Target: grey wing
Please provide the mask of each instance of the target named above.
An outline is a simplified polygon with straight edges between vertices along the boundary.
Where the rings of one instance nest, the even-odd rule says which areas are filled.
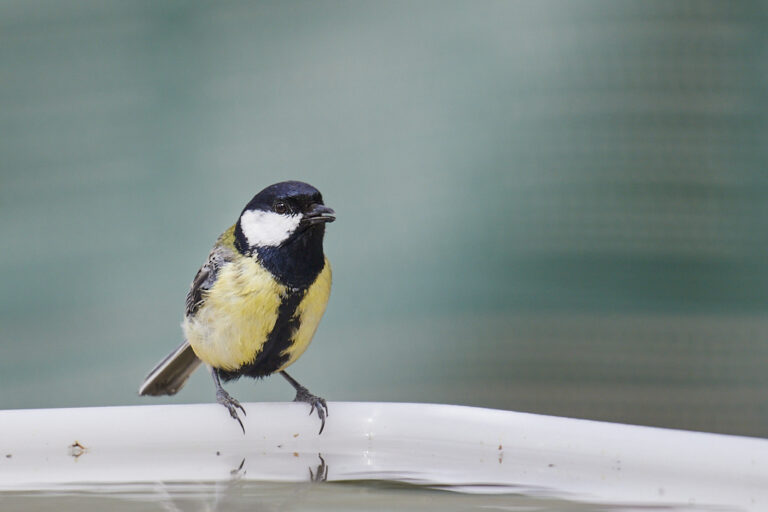
[[[202,266],[196,274],[186,298],[186,316],[193,316],[204,302],[204,293],[212,287],[217,277],[219,269],[226,263],[232,260],[233,253],[230,249],[217,245],[210,253],[208,259]]]
[[[139,395],[173,395],[181,388],[192,373],[197,369],[201,362],[197,357],[189,343],[186,341],[158,363],[145,379],[139,390]],[[210,253],[208,259],[199,270],[194,279],[186,299],[186,316],[194,315],[205,300],[204,293],[213,286],[220,268],[232,259],[233,254],[231,250],[217,245]]]

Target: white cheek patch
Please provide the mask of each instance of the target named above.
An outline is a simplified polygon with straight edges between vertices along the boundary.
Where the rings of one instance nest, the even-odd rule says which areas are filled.
[[[288,239],[298,226],[301,219],[301,215],[283,215],[273,212],[257,210],[250,210],[243,213],[240,219],[241,229],[250,247],[259,246],[276,246]]]

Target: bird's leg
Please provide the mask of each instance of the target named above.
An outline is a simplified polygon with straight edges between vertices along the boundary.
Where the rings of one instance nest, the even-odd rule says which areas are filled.
[[[324,428],[325,420],[328,415],[328,409],[326,400],[311,393],[288,374],[284,371],[279,372],[296,390],[296,396],[294,399],[295,402],[305,402],[311,405],[310,416],[316,409],[318,415],[321,420],[321,427],[319,433],[320,435]]]
[[[237,421],[241,427],[244,434],[245,432],[244,426],[238,415],[237,409],[240,409],[245,416],[246,414],[245,410],[240,403],[229,394],[222,386],[217,369],[211,368],[211,373],[216,389],[216,397],[218,403],[226,407],[229,412],[231,417]]]

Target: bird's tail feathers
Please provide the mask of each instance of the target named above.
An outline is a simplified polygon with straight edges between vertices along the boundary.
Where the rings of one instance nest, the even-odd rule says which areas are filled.
[[[139,389],[139,395],[150,395],[155,396],[176,394],[183,386],[191,374],[195,371],[202,361],[198,359],[188,342],[186,341],[162,360],[148,375]]]

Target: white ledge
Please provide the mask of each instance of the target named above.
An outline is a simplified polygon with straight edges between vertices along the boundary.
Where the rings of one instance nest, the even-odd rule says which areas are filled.
[[[599,503],[724,506],[745,510],[768,510],[768,440],[635,426],[450,405],[383,403],[331,403],[324,433],[318,436],[320,422],[305,403],[247,403],[246,434],[219,404],[172,405],[0,411],[0,490],[48,490],[105,484],[232,480],[298,481],[307,480],[322,458],[327,462],[329,481],[384,479],[445,487],[464,492],[511,492]]]

